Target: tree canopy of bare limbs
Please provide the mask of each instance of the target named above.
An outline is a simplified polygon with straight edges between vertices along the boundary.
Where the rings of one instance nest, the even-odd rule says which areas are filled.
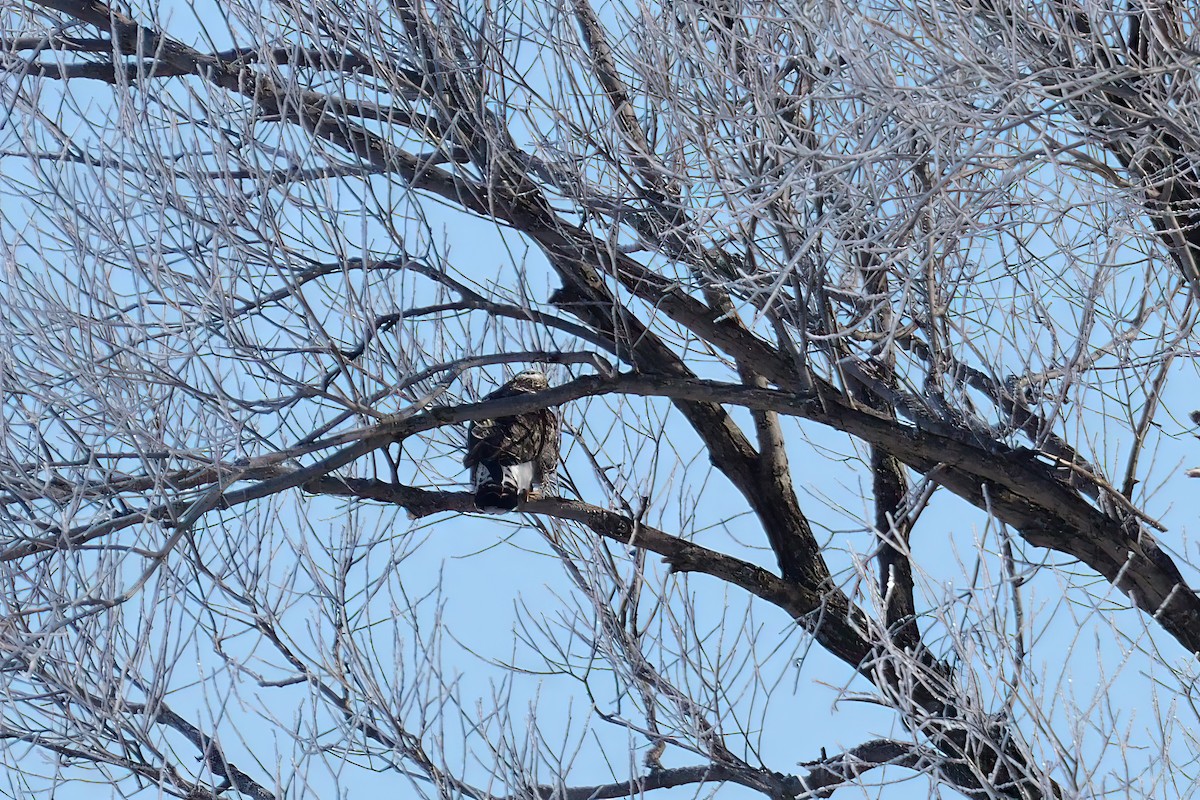
[[[0,2],[0,243],[0,426],[0,733],[10,796],[48,796],[71,784],[128,796],[291,798],[401,794],[448,798],[959,796],[973,798],[1180,797],[1196,794],[1200,618],[1187,467],[1197,384],[1193,334],[1200,280],[1200,15],[1182,0],[526,0],[294,0],[111,4],[105,0]],[[465,423],[554,406],[564,425],[560,491],[504,516],[476,516],[461,464]],[[551,375],[550,390],[483,400],[502,380],[533,364]]]

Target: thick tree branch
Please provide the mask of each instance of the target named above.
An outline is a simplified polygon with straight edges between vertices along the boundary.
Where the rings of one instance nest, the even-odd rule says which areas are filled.
[[[641,395],[736,404],[817,421],[850,434],[883,449],[980,508],[988,509],[1020,532],[1030,543],[1073,555],[1131,595],[1136,605],[1157,620],[1192,653],[1200,652],[1200,601],[1183,579],[1177,567],[1144,528],[1131,538],[1126,521],[1112,518],[1090,504],[1057,476],[1054,465],[1043,462],[1035,451],[1010,449],[996,444],[983,449],[969,430],[959,431],[955,437],[910,428],[869,409],[853,406],[831,387],[820,385],[816,396],[688,379],[624,375],[607,378],[590,376],[550,390],[537,398],[544,405],[556,405],[582,395],[619,391]],[[536,406],[534,399],[518,398],[507,402],[513,414]],[[453,415],[479,413],[462,406]],[[988,485],[991,498],[983,498],[982,486]],[[430,417],[448,412],[438,409]]]
[[[877,446],[872,446],[870,455],[875,511],[875,526],[879,549],[878,557],[880,590],[883,596],[887,624],[892,633],[902,645],[913,647],[920,641],[916,628],[913,575],[909,549],[909,539],[912,523],[907,507],[908,495],[907,480],[900,462],[887,451]]]
[[[588,786],[569,787],[563,792],[559,787],[549,786],[536,787],[542,798],[563,797],[567,800],[608,800],[639,795],[650,791],[699,784],[730,782],[753,789],[773,798],[815,797],[822,798],[832,797],[837,789],[848,785],[857,777],[873,769],[885,766],[895,766],[927,771],[942,760],[934,752],[893,740],[879,739],[866,742],[845,752],[801,765],[809,768],[805,774],[795,775],[772,772],[762,769],[748,771],[717,764],[709,764],[654,770],[626,781]]]
[[[782,391],[685,378],[626,374],[610,376],[586,376],[529,397],[511,397],[402,415],[362,431],[343,434],[251,461],[243,468],[256,469],[332,447],[342,448],[309,466],[246,487],[225,491],[222,506],[234,505],[294,488],[349,464],[380,446],[447,424],[516,414],[589,396],[623,393],[705,403],[712,407],[725,403],[818,421],[880,447],[923,474],[1018,530],[1030,543],[1071,555],[1088,565],[1131,596],[1137,606],[1152,616],[1192,653],[1200,652],[1200,601],[1170,558],[1144,529],[1131,536],[1126,521],[1114,519],[1093,506],[1057,476],[1054,465],[1043,462],[1036,451],[979,445],[966,430],[958,437],[917,430],[850,402],[830,386],[820,383],[816,394],[799,395]],[[140,522],[167,519],[188,506],[180,503],[119,517],[81,529],[11,545],[0,557],[7,560],[46,550],[74,546]],[[986,484],[990,497],[982,496]]]
[[[661,555],[673,571],[704,573],[743,589],[779,607],[795,618],[805,617],[822,608],[823,596],[800,585],[784,580],[757,566],[668,534],[644,523],[637,523],[625,516],[584,502],[548,498],[524,503],[519,509],[523,512],[581,523],[596,533],[626,545],[639,547]],[[301,488],[311,493],[353,497],[401,505],[414,519],[444,512],[470,513],[475,511],[473,494],[463,492],[434,492],[372,479],[342,478],[326,475],[305,482]],[[861,661],[870,650],[865,641],[845,643]]]
[[[884,448],[873,444],[869,446],[875,516],[874,525],[878,546],[879,590],[883,598],[887,627],[901,647],[915,650],[921,642],[916,622],[912,566],[909,544],[913,520],[907,510],[908,492],[907,477],[899,460]],[[857,256],[865,292],[868,297],[887,298],[889,291],[888,273],[878,254],[867,248],[861,248]],[[895,407],[869,383],[851,377],[847,382],[851,396],[888,419],[897,420]],[[889,302],[877,302],[871,314],[871,328],[874,335],[892,337],[897,325]],[[887,346],[876,361],[882,374],[878,383],[890,390],[896,387],[895,353]],[[843,362],[848,353],[842,351],[837,353],[839,362]],[[859,237],[868,240],[865,230]]]
[[[266,789],[237,767],[227,761],[221,748],[207,735],[194,725],[178,715],[164,704],[160,704],[154,713],[155,721],[175,729],[191,742],[201,752],[202,757],[212,774],[222,780],[222,784],[214,789],[218,795],[230,787],[241,794],[254,800],[276,800],[276,795]]]

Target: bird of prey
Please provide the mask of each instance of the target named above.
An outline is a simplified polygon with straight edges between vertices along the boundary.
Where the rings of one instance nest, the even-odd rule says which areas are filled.
[[[560,423],[556,412],[546,408],[511,416],[475,421],[468,426],[466,452],[463,463],[470,470],[476,508],[487,513],[502,513],[515,510],[520,502],[541,497],[548,487],[555,487],[560,441]],[[526,369],[484,399],[493,399],[535,393],[549,387],[545,373]]]

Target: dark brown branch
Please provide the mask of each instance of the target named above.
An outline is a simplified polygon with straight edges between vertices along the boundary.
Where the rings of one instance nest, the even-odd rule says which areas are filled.
[[[1046,75],[1045,86],[1050,95],[1064,98],[1084,130],[1095,130],[1094,139],[1108,149],[1141,187],[1143,209],[1193,295],[1200,298],[1200,171],[1194,164],[1195,141],[1180,141],[1192,138],[1165,117],[1158,103],[1160,91],[1147,91],[1155,74],[1161,80],[1162,72],[1152,56],[1150,44],[1154,38],[1170,42],[1173,50],[1189,52],[1164,13],[1147,17],[1144,3],[1134,3],[1129,6],[1131,20],[1125,57],[1132,65],[1152,68],[1133,71],[1119,69],[1100,51],[1092,50],[1099,63],[1090,66],[1097,73],[1107,73],[1095,99],[1089,94],[1074,98],[1062,89],[1062,77]]]
[[[1145,62],[1146,55],[1142,32],[1142,24],[1144,12],[1141,0],[1128,0],[1126,7],[1128,20],[1128,28],[1126,38],[1126,62],[1132,65],[1139,66]]]
[[[374,76],[374,62],[353,53],[345,52],[335,54],[327,47],[285,46],[264,50],[258,47],[233,48],[215,53],[218,59],[229,62],[258,63],[266,62],[276,65],[288,65],[304,68],[355,73]],[[58,52],[111,54],[113,46],[111,40],[104,38],[86,38],[57,35],[8,38],[0,37],[0,49],[12,51],[27,50],[41,51],[48,48]],[[420,76],[409,70],[398,69],[393,64],[390,68],[394,73],[403,74],[410,86],[410,90],[402,95],[410,100],[419,96],[416,90],[420,82]],[[171,77],[192,73],[179,71],[167,66],[164,71],[156,71],[156,77]]]
[[[1162,394],[1166,385],[1170,367],[1174,361],[1174,355],[1170,354],[1164,358],[1147,394],[1144,407],[1134,428],[1134,437],[1127,460],[1124,480],[1122,484],[1121,493],[1127,500],[1132,501],[1134,489],[1139,480],[1137,476],[1140,457],[1148,434],[1161,401]]]
[[[617,392],[714,403],[730,403],[801,417],[826,424],[880,447],[983,510],[990,508],[1000,520],[1013,526],[1032,544],[1058,550],[1081,560],[1131,595],[1138,607],[1155,618],[1192,653],[1200,652],[1200,600],[1184,581],[1177,567],[1144,529],[1131,539],[1124,520],[1114,519],[1093,506],[1057,476],[1054,466],[1041,461],[1035,451],[1010,449],[995,443],[984,449],[968,430],[955,437],[912,429],[869,409],[854,406],[831,387],[820,384],[818,397],[700,380],[634,375],[610,377],[588,376],[532,397],[496,400],[496,411],[479,411],[481,404],[432,411],[420,418],[421,429],[443,415],[456,420],[496,414],[503,403],[505,414],[519,413],[541,405],[557,405],[581,396]],[[981,495],[984,484],[989,487],[991,504]],[[404,426],[418,424],[416,417]]]
[[[485,297],[461,282],[454,279],[441,270],[406,256],[402,262],[404,267],[441,284],[460,296],[462,308],[483,311],[490,315],[501,316],[557,329],[602,348],[615,354],[615,346],[611,338],[598,335],[592,329],[535,309],[495,301]],[[385,265],[395,263],[395,259],[378,263]]]
[[[778,413],[770,410],[756,409],[751,411],[758,445],[757,454],[747,441],[741,448],[743,463],[731,462],[726,469],[726,475],[742,492],[757,513],[784,577],[793,580],[802,580],[812,587],[828,584],[830,576],[810,524],[796,496]],[[728,293],[708,286],[703,293],[708,304],[746,334],[750,333],[738,314]],[[769,381],[750,364],[738,361],[739,376],[745,385],[766,388]]]
[[[628,517],[584,502],[547,498],[523,504],[520,511],[581,523],[596,533],[626,545],[639,547],[661,555],[674,572],[701,572],[739,587],[779,607],[795,618],[803,618],[822,607],[821,595],[774,575],[760,567],[671,535],[643,523],[636,524]],[[311,493],[354,497],[401,505],[412,517],[419,518],[442,512],[470,513],[475,511],[473,495],[465,492],[436,492],[369,479],[343,478],[326,475],[305,482],[301,488]],[[861,652],[860,659],[866,655],[865,643],[860,641],[856,646]]]
[[[179,75],[195,75],[231,92],[252,97],[265,116],[303,125],[316,136],[329,140],[374,166],[393,170],[398,168],[415,175],[425,172],[427,165],[413,156],[394,148],[385,138],[349,121],[343,114],[350,112],[348,101],[311,91],[283,92],[268,76],[254,73],[245,62],[200,52],[153,29],[141,26],[129,17],[98,0],[36,0],[39,4],[112,34],[115,51],[152,59],[133,67],[148,70],[138,75],[152,75],[163,70],[172,70]],[[436,120],[407,118],[407,111],[388,110],[395,115],[385,117],[385,121],[411,125],[415,131],[437,130]]]
[[[114,84],[130,84],[151,79],[196,75],[197,71],[179,63],[166,64],[156,59],[149,58],[141,60],[115,64],[110,61],[63,64],[35,62],[28,65],[25,70],[29,76],[55,80],[94,80]],[[324,105],[335,115],[345,118],[356,118],[406,127],[420,132],[436,129],[436,120],[397,106],[385,106],[361,100],[352,100],[309,90],[300,93],[306,106]],[[230,175],[227,177],[257,177],[258,173],[247,172],[241,175]],[[211,57],[220,61],[220,55]],[[360,167],[358,174],[364,174]]]
[[[901,647],[915,650],[920,643],[920,634],[917,627],[909,546],[913,520],[907,510],[908,482],[903,467],[897,458],[884,448],[873,444],[869,447],[875,511],[874,527],[878,546],[879,590],[883,598],[887,628]],[[889,293],[887,267],[872,248],[859,248],[857,258],[866,296],[885,300],[876,303],[871,315],[871,332],[883,336],[891,336],[896,327],[891,305],[885,301]],[[893,421],[897,420],[895,406],[864,381],[851,379],[847,382],[852,395],[883,416]],[[877,361],[881,374],[879,383],[891,390],[897,386],[894,352],[890,348],[881,353]],[[859,232],[859,240],[870,241],[875,237],[865,229]],[[839,362],[849,354],[842,350],[837,354]]]
[[[612,108],[622,134],[631,152],[632,159],[638,173],[649,189],[649,198],[662,221],[670,225],[677,215],[682,215],[677,187],[669,183],[666,170],[659,163],[633,106],[628,88],[618,72],[615,60],[605,32],[589,0],[573,0],[573,8],[590,56],[592,71],[599,82]],[[668,200],[673,204],[673,208],[667,205]]]
[[[141,777],[145,779],[152,785],[169,781],[183,787],[187,786],[176,776],[169,773],[167,768],[153,766],[142,761],[136,761],[128,757],[115,755],[103,749],[72,746],[66,743],[52,740],[43,733],[15,732],[0,725],[0,740],[23,742],[57,755],[71,763],[107,764]]]
[[[762,458],[721,405],[706,398],[671,398],[705,445],[710,461],[739,491],[757,514],[779,563],[784,578],[823,595],[826,609],[820,624],[826,628],[827,639],[817,636],[842,658],[857,666],[863,654],[857,646],[846,650],[846,644],[862,640],[851,619],[854,615],[849,599],[832,585],[819,545],[798,505],[789,476],[780,476],[784,482],[766,481],[778,460],[768,463],[765,477]],[[627,359],[644,371],[687,381],[695,377],[681,359],[628,311],[621,315],[614,326],[611,310],[622,311],[596,264],[607,265],[621,278],[616,254],[583,250],[577,241],[562,247],[543,247],[566,286],[557,304],[631,349]],[[711,332],[747,356],[737,362],[743,375],[764,374],[757,353],[775,353],[744,327],[737,314],[723,314],[681,293],[676,286],[663,287],[659,278],[651,289],[644,281],[633,280],[631,290],[654,301],[659,308],[673,307],[687,318],[689,327],[711,328],[710,320],[721,319],[720,330]],[[537,223],[538,229],[559,236],[560,225]],[[662,292],[678,295],[677,304]],[[640,264],[630,268],[649,274]]]
[[[309,466],[223,494],[222,506],[229,506],[295,488],[349,464],[380,446],[447,424],[527,412],[585,397],[616,393],[666,397],[718,406],[725,403],[800,417],[825,424],[887,450],[904,463],[1020,531],[1030,543],[1062,552],[1081,560],[1131,595],[1136,605],[1157,620],[1192,653],[1200,652],[1200,601],[1183,579],[1177,567],[1145,529],[1131,537],[1124,522],[1103,514],[1058,477],[1053,466],[1042,461],[1035,451],[1008,448],[994,443],[985,449],[964,430],[960,438],[912,428],[848,401],[832,387],[819,383],[816,396],[687,378],[626,374],[610,376],[586,376],[537,394],[434,409],[418,414],[404,414],[362,431],[343,434],[248,462],[246,470],[277,465],[285,460],[336,447],[342,448]],[[66,533],[11,546],[0,557],[7,560],[50,549],[73,546],[139,522],[168,518],[182,506],[177,502],[168,508],[136,513]]]
[[[884,739],[870,740],[843,753],[800,765],[812,768],[807,774],[796,779],[806,791],[815,792],[814,796],[824,798],[831,797],[834,790],[869,770],[882,766],[898,766],[916,770],[945,762],[939,754],[906,743]],[[965,784],[948,775],[951,782],[966,788],[970,784]]]
[[[770,778],[775,783],[783,784],[779,778],[764,771],[748,772],[719,764],[707,764],[687,767],[655,770],[627,781],[591,786],[568,787],[564,794],[555,786],[540,786],[536,788],[538,796],[547,800],[554,797],[561,797],[565,800],[611,800],[615,798],[639,796],[646,792],[689,785],[727,782],[734,783],[778,797],[783,794],[771,794],[764,785]]]
[[[919,634],[916,628],[913,575],[909,552],[909,537],[912,526],[912,520],[906,508],[908,497],[907,480],[900,462],[892,455],[880,447],[872,446],[870,457],[875,508],[875,527],[878,543],[879,586],[885,605],[885,616],[888,627],[902,647],[915,647],[919,642]]]
[[[919,770],[944,761],[936,753],[893,740],[879,739],[863,743],[846,752],[801,765],[810,768],[804,775],[791,775],[759,769],[747,770],[716,764],[709,764],[654,770],[626,781],[590,786],[568,787],[564,793],[555,786],[540,786],[535,790],[542,799],[557,796],[570,800],[608,800],[639,795],[653,790],[708,783],[734,783],[763,793],[772,798],[791,798],[799,796],[829,798],[838,789],[869,770],[884,766],[897,766]]]
[[[769,381],[792,387],[808,383],[795,373],[792,362],[754,335],[731,309],[701,303],[682,291],[678,285],[661,277],[631,259],[558,222],[545,205],[528,204],[528,213],[516,223],[539,243],[565,284],[556,304],[629,347],[628,361],[644,372],[691,380],[694,376],[681,359],[638,319],[626,310],[613,325],[612,310],[623,311],[605,280],[613,277],[631,291],[705,339],[733,355],[743,376],[770,376]],[[778,457],[764,461],[729,415],[718,403],[692,398],[672,398],[704,444],[712,463],[740,491],[760,519],[785,579],[802,584],[811,591],[824,591],[829,609],[825,624],[837,629],[831,636],[836,643],[860,638],[847,623],[851,605],[842,592],[830,588],[830,575],[815,537],[801,511],[788,475],[777,475]],[[710,302],[723,299],[709,291]]]
[[[218,795],[230,787],[243,795],[258,800],[276,800],[276,795],[266,789],[237,767],[226,760],[222,750],[214,741],[195,726],[162,704],[157,709],[154,721],[175,729],[186,738],[202,753],[202,757],[212,774],[224,782],[213,790]]]

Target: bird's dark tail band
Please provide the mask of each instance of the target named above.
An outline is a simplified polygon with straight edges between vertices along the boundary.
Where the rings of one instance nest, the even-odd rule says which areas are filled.
[[[512,511],[516,509],[520,498],[519,490],[514,487],[491,483],[479,485],[475,493],[475,507],[482,511]]]

